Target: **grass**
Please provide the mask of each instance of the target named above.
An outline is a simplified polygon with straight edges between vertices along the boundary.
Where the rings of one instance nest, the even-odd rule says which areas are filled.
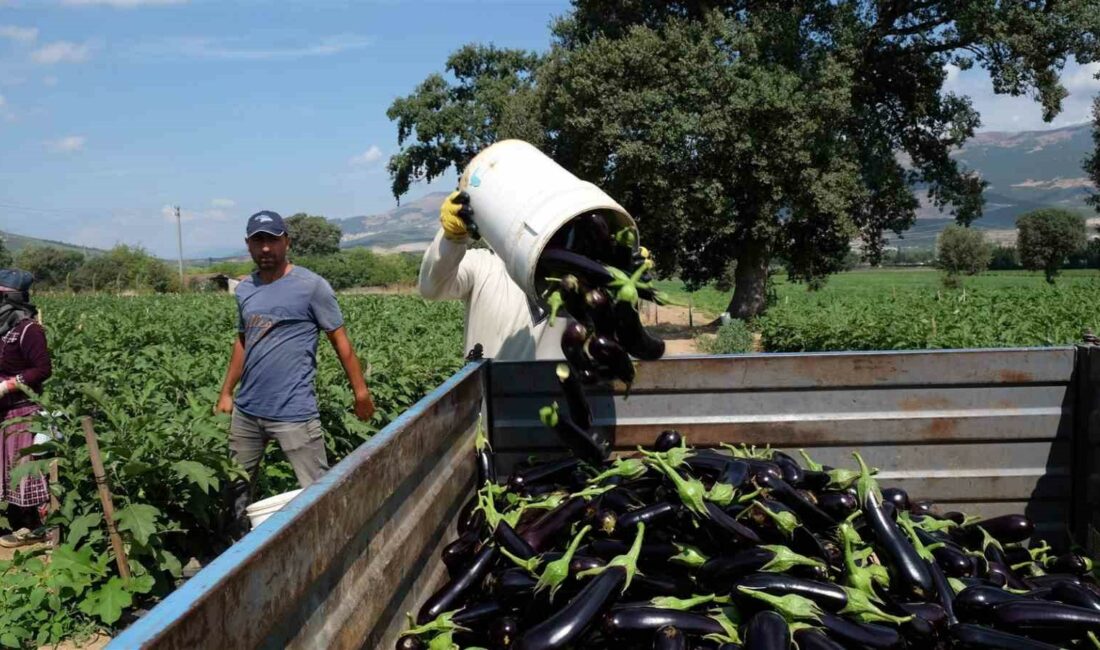
[[[823,300],[832,295],[850,296],[870,293],[877,294],[942,289],[941,274],[934,269],[925,268],[860,269],[831,276],[825,287],[816,293],[807,292],[806,285],[788,282],[783,274],[776,276],[776,291],[779,301],[797,301],[813,295]],[[689,293],[679,280],[657,281],[658,288],[672,295],[674,299],[685,304],[690,301],[696,309],[711,315],[721,314],[728,304],[732,292],[719,291],[711,285]],[[1042,273],[1023,271],[993,271],[978,276],[965,278],[962,285],[966,289],[1039,289],[1047,286]],[[1090,269],[1064,270],[1057,280],[1057,286],[1090,285],[1100,279],[1100,273]]]

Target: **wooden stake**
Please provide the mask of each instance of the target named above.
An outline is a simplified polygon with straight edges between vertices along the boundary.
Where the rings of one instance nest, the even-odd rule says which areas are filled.
[[[115,552],[119,573],[123,579],[130,579],[130,574],[126,553],[120,536],[115,525],[112,499],[109,489],[91,417],[85,416],[82,421],[96,483],[103,508],[110,541]]]

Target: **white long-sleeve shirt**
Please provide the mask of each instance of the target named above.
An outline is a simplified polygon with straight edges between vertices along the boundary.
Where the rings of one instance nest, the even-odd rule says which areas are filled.
[[[562,359],[560,337],[565,325],[565,319],[559,318],[552,329],[547,327],[549,319],[541,313],[534,313],[525,293],[508,275],[503,261],[491,251],[483,249],[468,250],[465,242],[455,242],[445,238],[441,229],[424,255],[419,275],[419,292],[427,300],[462,300],[465,304],[465,353],[481,342],[485,357],[500,360]]]

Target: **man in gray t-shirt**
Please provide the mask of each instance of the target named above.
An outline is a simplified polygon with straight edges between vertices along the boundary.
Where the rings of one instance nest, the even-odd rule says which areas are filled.
[[[269,439],[276,438],[288,458],[303,489],[329,469],[314,386],[318,332],[323,331],[335,349],[347,375],[355,397],[354,411],[361,420],[368,421],[374,413],[374,404],[344,326],[343,318],[331,286],[321,277],[305,268],[289,264],[286,256],[290,241],[282,217],[266,210],[250,216],[245,240],[258,270],[239,284],[235,292],[238,305],[238,336],[233,349],[227,373],[215,411],[232,414],[229,445],[234,458],[247,470],[250,480],[233,485],[230,490],[236,533],[243,530],[245,509],[250,502],[258,467]],[[234,401],[233,392],[239,381],[240,385]]]

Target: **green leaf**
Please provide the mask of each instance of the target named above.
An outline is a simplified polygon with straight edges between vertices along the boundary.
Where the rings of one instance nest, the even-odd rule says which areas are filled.
[[[77,550],[68,545],[61,545],[52,552],[50,565],[53,570],[67,572],[73,576],[84,575],[96,575],[98,571],[92,558],[92,549],[88,547],[83,547]]]
[[[212,488],[217,489],[218,485],[218,481],[213,471],[205,465],[194,461],[186,460],[180,460],[171,465],[178,475],[190,481],[197,486],[204,492],[209,492]]]
[[[92,527],[98,526],[102,519],[102,515],[96,512],[83,515],[73,520],[69,526],[69,533],[66,539],[67,542],[75,545],[85,536]]]
[[[132,593],[143,594],[147,594],[152,590],[155,585],[155,579],[149,574],[133,577],[124,583],[125,588]]]
[[[119,530],[131,532],[135,540],[143,545],[147,544],[149,539],[156,531],[156,523],[160,513],[159,509],[147,504],[131,504],[116,512]]]
[[[109,626],[119,620],[123,610],[132,604],[132,595],[126,590],[122,578],[112,577],[107,583],[90,595],[95,601],[93,613]]]

